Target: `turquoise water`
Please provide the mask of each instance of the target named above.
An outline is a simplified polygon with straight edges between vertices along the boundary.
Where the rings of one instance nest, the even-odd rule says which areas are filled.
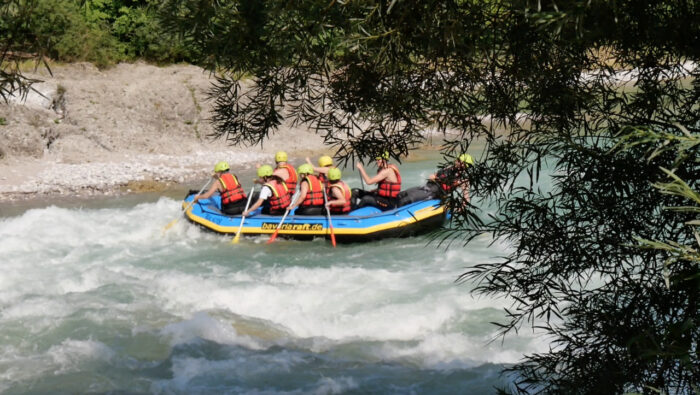
[[[471,284],[457,284],[453,281],[468,267],[497,256],[507,247],[484,237],[468,247],[436,247],[425,237],[385,240],[373,243],[332,246],[323,239],[309,242],[281,240],[266,246],[266,237],[244,238],[239,245],[230,245],[230,238],[205,232],[183,220],[163,234],[163,227],[179,215],[181,190],[160,196],[145,195],[34,207],[4,207],[0,221],[0,392],[13,393],[258,393],[262,394],[415,393],[490,393],[508,381],[498,376],[502,366],[518,361],[524,354],[546,348],[543,340],[527,332],[491,343],[496,328],[489,323],[500,319],[509,300],[471,297]],[[438,161],[430,154],[400,166],[406,187],[417,185],[431,173]],[[344,178],[354,187],[360,186],[360,179],[347,170]]]

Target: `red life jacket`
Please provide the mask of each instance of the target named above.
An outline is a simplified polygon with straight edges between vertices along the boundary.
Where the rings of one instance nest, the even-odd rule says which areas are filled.
[[[236,202],[241,200],[246,199],[246,195],[243,189],[236,176],[232,174],[228,173],[224,173],[218,180],[224,189],[221,193],[221,201],[223,205]]]
[[[291,197],[289,193],[288,189],[285,183],[281,183],[277,181],[272,181],[268,183],[265,183],[264,186],[268,186],[272,190],[273,194],[268,200],[270,207],[270,211],[277,211],[285,209],[290,205]]]
[[[460,185],[458,170],[453,166],[444,168],[443,170],[437,172],[435,181],[439,184],[441,188],[444,192],[448,192]]]
[[[390,164],[387,167],[393,170],[396,174],[397,182],[390,182],[386,179],[381,181],[378,186],[377,195],[388,198],[395,198],[400,193],[401,189],[401,178],[399,170],[394,165]]]
[[[307,192],[304,200],[300,206],[324,206],[323,190],[324,186],[319,178],[313,175],[308,175],[301,181],[302,183],[305,179],[310,187]]]
[[[329,182],[329,181],[326,174],[324,173],[319,173],[318,177],[319,179],[322,183],[324,187],[324,188],[328,188]]]
[[[293,194],[296,189],[298,178],[297,174],[293,166],[288,164],[280,165],[278,163],[277,168],[283,168],[288,171],[289,177],[285,181],[288,190],[290,194]]]
[[[339,188],[344,195],[345,200],[345,204],[342,206],[338,206],[334,205],[330,206],[331,213],[341,214],[345,214],[351,211],[351,197],[352,193],[350,189],[346,183],[340,180],[335,183],[329,185],[328,190],[329,200],[331,196],[333,196],[331,191],[333,187]]]

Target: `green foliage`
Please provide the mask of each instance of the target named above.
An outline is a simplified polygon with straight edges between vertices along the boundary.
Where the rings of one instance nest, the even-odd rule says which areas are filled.
[[[90,61],[101,67],[125,60],[144,59],[159,62],[173,62],[189,60],[191,50],[175,36],[164,32],[157,16],[157,1],[87,0],[54,0],[12,1],[3,0],[2,5],[3,14],[0,20],[0,40],[8,42],[12,41],[12,46],[23,52],[47,56],[58,61]],[[41,54],[36,50],[41,47]]]
[[[500,261],[478,265],[460,278],[477,282],[476,293],[509,297],[513,302],[501,327],[503,335],[530,325],[554,341],[551,351],[530,356],[511,369],[516,375],[513,391],[555,393],[620,393],[655,389],[669,393],[690,393],[700,378],[698,366],[700,276],[693,260],[679,259],[669,266],[669,249],[639,248],[634,240],[662,240],[673,248],[694,244],[693,212],[664,209],[683,204],[684,197],[657,191],[669,169],[692,190],[698,190],[698,145],[689,141],[700,132],[700,46],[700,3],[689,1],[481,1],[279,1],[202,2],[193,0],[168,0],[161,9],[168,27],[183,35],[202,63],[221,73],[212,94],[216,101],[215,137],[224,137],[234,144],[261,144],[286,118],[315,128],[337,151],[338,160],[362,161],[386,150],[397,160],[424,141],[423,130],[447,131],[444,155],[448,163],[478,140],[486,145],[477,165],[467,170],[474,202],[490,201],[495,208],[489,216],[455,196],[446,201],[454,216],[445,239],[467,242],[485,232],[513,247]],[[624,137],[630,130],[645,131],[668,140],[660,146],[653,139]],[[542,186],[547,168],[551,169],[551,188]],[[255,84],[240,83],[249,74]]]
[[[0,0],[0,97],[3,101],[7,101],[11,95],[25,96],[35,81],[22,75],[21,66],[25,59],[30,59],[38,66],[43,60],[42,56],[45,52],[45,48],[29,28],[32,10],[35,5],[36,1],[12,0]]]
[[[52,58],[64,61],[89,61],[94,62],[99,66],[106,66],[123,59],[122,51],[118,42],[109,34],[104,25],[89,23],[85,20],[77,3],[63,0],[43,0],[37,2],[36,6],[32,11],[32,17],[30,23],[33,32],[36,36],[47,48],[47,54]]]

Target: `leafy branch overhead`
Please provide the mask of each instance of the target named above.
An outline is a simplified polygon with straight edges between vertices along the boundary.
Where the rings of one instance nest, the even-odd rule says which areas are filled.
[[[216,101],[215,135],[235,144],[262,144],[285,121],[300,123],[318,131],[343,161],[361,161],[387,149],[398,160],[425,140],[428,129],[444,139],[445,165],[467,150],[476,154],[477,164],[467,171],[474,206],[463,205],[457,195],[446,201],[454,216],[445,240],[467,242],[486,232],[510,247],[502,259],[477,265],[459,278],[476,282],[475,293],[505,296],[512,300],[505,322],[499,323],[503,334],[526,327],[536,328],[554,340],[551,351],[530,356],[510,369],[517,372],[513,391],[556,393],[620,393],[654,388],[675,393],[691,392],[693,383],[700,382],[698,349],[699,284],[698,265],[685,259],[668,266],[668,251],[640,248],[634,240],[662,240],[670,246],[691,246],[695,241],[693,212],[664,209],[687,204],[675,193],[662,193],[654,186],[667,180],[666,168],[693,190],[698,191],[698,144],[693,141],[700,131],[700,45],[700,3],[692,1],[467,1],[335,1],[331,0],[202,2],[193,0],[166,0],[161,9],[168,26],[197,48],[198,58],[220,77],[211,94]],[[663,278],[686,279],[667,287]]]

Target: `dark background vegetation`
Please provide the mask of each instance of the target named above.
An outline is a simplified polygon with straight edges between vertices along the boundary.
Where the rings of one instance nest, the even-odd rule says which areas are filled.
[[[16,40],[24,36],[24,40],[13,42],[11,48],[0,48],[11,52],[20,57],[29,55],[39,50],[44,55],[55,61],[65,62],[88,61],[102,68],[122,61],[144,60],[159,63],[192,62],[191,49],[175,36],[163,30],[157,14],[160,1],[150,0],[133,1],[123,0],[53,0],[11,1],[2,0],[3,17],[0,21],[0,43],[7,45],[10,39]]]
[[[364,161],[386,150],[398,161],[425,140],[424,129],[446,132],[443,152],[447,164],[478,141],[485,147],[463,176],[470,179],[473,201],[465,205],[457,193],[446,201],[455,216],[442,239],[466,243],[484,232],[513,246],[501,260],[478,265],[459,278],[477,283],[475,293],[509,297],[512,302],[505,321],[496,324],[505,336],[516,330],[536,329],[553,341],[551,351],[526,357],[509,371],[514,383],[505,391],[538,393],[690,393],[699,391],[700,293],[699,222],[700,146],[700,3],[693,1],[592,0],[588,1],[465,0],[383,1],[282,0],[230,1],[169,0],[162,2],[5,2],[0,41],[4,48],[40,53],[62,60],[89,60],[101,64],[138,58],[163,62],[184,60],[198,63],[219,74],[212,94],[216,101],[215,130],[234,144],[261,143],[287,118],[317,130],[337,152],[337,160]],[[28,12],[7,20],[7,4],[14,4]],[[490,201],[495,209],[489,216],[478,209],[481,202]],[[4,82],[23,77],[4,66]],[[542,177],[550,177],[552,188],[542,188]],[[162,26],[170,33],[157,34]]]

